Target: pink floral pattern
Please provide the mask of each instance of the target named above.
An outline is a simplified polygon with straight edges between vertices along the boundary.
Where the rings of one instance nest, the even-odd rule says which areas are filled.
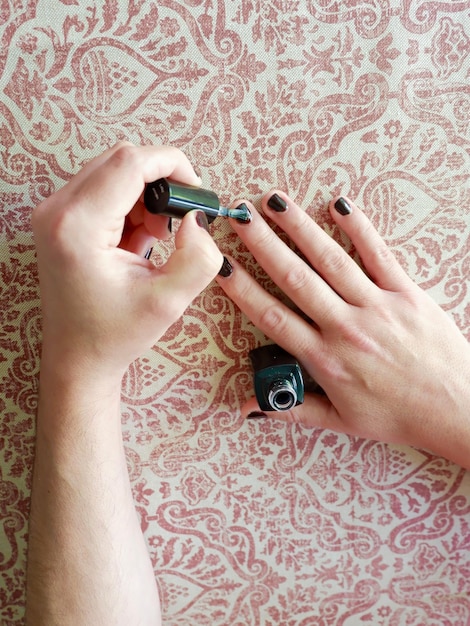
[[[183,148],[224,202],[247,195],[255,200],[273,185],[285,189],[337,238],[324,206],[334,192],[347,193],[364,206],[409,273],[449,312],[470,341],[470,192],[468,170],[470,115],[470,7],[468,1],[366,0],[348,2],[300,0],[204,0],[56,1],[53,12],[45,0],[0,1],[0,273],[0,622],[6,626],[22,624],[27,526],[41,334],[37,275],[29,217],[32,207],[65,182],[83,163],[122,137],[138,143],[173,143]],[[267,421],[242,422],[238,407],[253,392],[247,352],[264,339],[215,285],[208,288],[152,350],[129,368],[122,388],[124,436],[134,494],[162,597],[166,626],[201,624],[246,626],[467,625],[470,621],[470,480],[467,473],[430,453]],[[224,223],[212,227],[219,245],[247,263],[263,284],[267,281]],[[171,254],[171,242],[161,245],[162,259]]]

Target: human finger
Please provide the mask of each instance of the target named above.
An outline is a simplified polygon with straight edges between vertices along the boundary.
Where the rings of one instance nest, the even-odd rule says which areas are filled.
[[[391,291],[399,291],[414,284],[400,265],[390,249],[374,227],[366,215],[349,198],[340,196],[333,199],[330,204],[330,211],[335,221],[351,240],[355,247],[367,272],[376,285],[383,289]]]
[[[154,270],[151,286],[151,300],[157,298],[157,294],[165,294],[163,308],[161,303],[162,299],[159,296],[155,303],[158,308],[159,319],[168,326],[178,319],[192,300],[202,292],[218,273],[223,263],[223,256],[207,230],[207,219],[203,211],[190,211],[183,219],[175,237],[175,250],[164,265]]]
[[[282,191],[274,190],[264,196],[262,200],[263,212],[281,228],[295,244],[313,268],[342,299],[353,305],[359,305],[372,298],[376,288],[363,271],[344,249],[300,207]],[[306,270],[298,270],[298,277],[294,268],[294,276],[297,280],[297,290],[304,290],[302,284]]]
[[[156,238],[149,234],[144,224],[132,229],[132,231],[125,241],[121,240],[120,247],[139,256],[144,256],[157,242]]]
[[[81,198],[81,193],[87,179],[107,161],[113,154],[124,146],[134,146],[129,142],[120,142],[103,152],[86,163],[65,185],[43,201],[33,210],[32,217],[33,229],[37,227],[41,224],[48,223],[58,212],[71,214],[67,210],[72,200],[75,207],[78,205]]]
[[[73,201],[74,213],[85,213],[87,221],[91,229],[103,227],[115,233],[124,218],[140,197],[147,183],[162,177],[171,177],[187,184],[200,185],[200,179],[195,173],[190,162],[183,152],[173,146],[146,146],[140,147],[126,144],[120,146],[110,153],[107,159],[101,161],[98,167],[92,169],[86,177],[82,176],[68,192],[73,191],[73,197],[67,198],[69,207]],[[60,197],[55,199],[64,201],[65,187]]]
[[[345,316],[347,312],[347,303],[342,300],[331,286],[287,245],[283,242],[255,209],[252,204],[245,201],[253,217],[249,224],[243,224],[231,218],[231,225],[248,248],[256,260],[279,287],[308,317],[321,327],[331,321],[333,316]],[[305,224],[305,215],[299,210],[297,216]]]
[[[300,361],[307,363],[314,369],[314,360],[311,355],[314,354],[318,355],[323,352],[320,334],[305,320],[274,296],[263,289],[255,279],[235,260],[231,259],[232,272],[227,276],[219,275],[215,278],[224,291],[248,317],[257,328],[290,353],[295,354]],[[315,378],[315,370],[312,374]]]
[[[143,202],[140,199],[134,206],[130,213],[126,216],[125,221],[123,236],[120,243],[120,247],[137,253],[146,252],[156,240],[165,240],[169,238],[172,232],[172,219],[166,216],[151,214],[145,207]]]
[[[87,178],[94,171],[107,161],[113,153],[125,146],[135,147],[135,144],[128,141],[120,141],[115,144],[84,164],[78,172],[69,180],[64,188],[71,189],[80,186],[83,180]]]

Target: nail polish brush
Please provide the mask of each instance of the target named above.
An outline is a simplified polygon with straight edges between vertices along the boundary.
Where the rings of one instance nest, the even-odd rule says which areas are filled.
[[[246,223],[251,221],[251,215],[247,207],[243,205],[233,209],[222,206],[216,193],[211,190],[175,182],[162,178],[147,184],[144,194],[144,202],[146,209],[151,213],[181,219],[191,210],[202,210],[206,215],[210,224],[216,217],[230,217]]]

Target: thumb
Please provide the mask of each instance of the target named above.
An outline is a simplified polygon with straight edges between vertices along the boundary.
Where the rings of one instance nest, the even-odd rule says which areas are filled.
[[[175,238],[175,250],[166,263],[155,272],[153,280],[153,287],[154,293],[165,294],[165,315],[170,324],[180,317],[188,305],[203,291],[219,272],[223,262],[223,256],[207,230],[207,219],[203,211],[190,211],[182,221]]]

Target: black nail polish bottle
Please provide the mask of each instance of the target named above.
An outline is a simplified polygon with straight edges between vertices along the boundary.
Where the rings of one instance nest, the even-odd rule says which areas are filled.
[[[303,402],[304,398],[304,385],[301,367],[294,357],[277,345],[273,344],[261,347],[250,351],[249,355],[253,366],[255,394],[261,411],[286,411]]]
[[[211,190],[173,182],[163,178],[147,184],[144,194],[144,202],[147,209],[152,213],[166,216],[173,218],[182,219],[189,211],[198,209],[203,211],[206,215],[210,224],[219,214],[220,208],[219,198],[216,193]]]

